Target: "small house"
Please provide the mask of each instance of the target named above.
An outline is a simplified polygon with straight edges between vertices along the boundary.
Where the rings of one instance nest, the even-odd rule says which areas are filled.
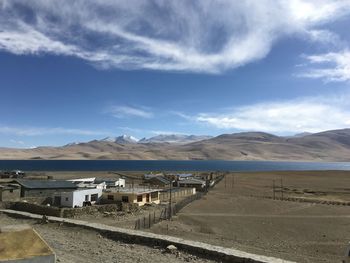
[[[194,177],[193,176],[193,174],[187,173],[180,173],[182,174],[177,174],[175,175],[178,181],[179,180],[184,180],[190,178]]]
[[[51,197],[54,193],[59,192],[64,192],[76,190],[79,187],[73,183],[69,181],[59,180],[26,180],[18,179],[17,181],[21,186],[21,197]]]
[[[159,199],[160,190],[158,189],[150,189],[132,188],[130,189],[122,188],[119,190],[111,190],[103,192],[102,197],[102,199],[111,202],[115,201],[116,202],[134,203],[139,205],[140,206],[153,203],[158,204],[160,203],[160,197]]]
[[[21,192],[20,185],[16,184],[12,184],[10,183],[8,184],[4,184],[0,185],[0,200],[1,202],[5,202],[10,201],[10,202],[19,201]]]
[[[121,178],[96,178],[94,182],[95,184],[99,184],[104,182],[105,183],[107,188],[121,187],[125,187],[125,179]]]
[[[198,191],[204,191],[206,187],[206,181],[200,179],[192,178],[189,178],[181,180],[177,181],[178,187],[182,187],[195,188],[197,192]]]
[[[159,176],[155,177],[152,177],[147,179],[146,178],[144,182],[154,187],[161,188],[167,187],[172,183],[170,179],[168,179],[163,176]]]
[[[56,195],[54,195],[54,205],[56,206],[71,207],[71,208],[76,207],[81,207],[93,204],[98,203],[102,195],[102,189],[98,188],[92,188],[90,189],[80,189],[68,192],[62,192]]]

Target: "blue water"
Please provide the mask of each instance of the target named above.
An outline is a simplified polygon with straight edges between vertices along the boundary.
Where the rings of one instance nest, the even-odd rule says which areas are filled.
[[[114,171],[200,171],[271,171],[294,170],[350,170],[350,163],[346,162],[324,162],[320,163],[316,162],[287,162],[265,161],[230,161],[208,160],[181,161],[157,160],[153,161],[133,160],[0,160],[0,170],[11,170],[18,169],[26,171]]]

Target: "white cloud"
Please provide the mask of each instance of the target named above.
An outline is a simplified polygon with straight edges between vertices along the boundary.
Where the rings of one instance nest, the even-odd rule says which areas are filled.
[[[230,129],[248,131],[261,131],[277,133],[310,132],[320,132],[320,131],[350,127],[350,121],[349,96],[338,96],[340,97],[326,98],[319,97],[317,98],[306,98],[294,100],[278,102],[273,102],[261,103],[233,108],[220,114],[202,113],[192,117],[192,121],[204,124],[221,129]]]
[[[149,108],[143,107],[139,107],[121,106],[111,106],[106,112],[110,114],[114,117],[119,118],[137,117],[146,118],[151,118],[153,117],[153,113],[151,112]]]
[[[322,26],[343,16],[350,13],[350,0],[344,0],[255,0],[235,1],[228,0],[212,1],[207,0],[199,1],[134,0],[124,1],[102,0],[89,1],[77,0],[73,2],[69,0],[54,1],[40,0],[0,0],[0,49],[17,54],[33,54],[50,53],[61,55],[75,56],[90,62],[99,67],[131,69],[139,68],[161,70],[204,72],[218,72],[231,68],[235,68],[265,57],[277,40],[287,35],[310,35],[310,39],[321,41],[332,41],[334,34],[323,29]]]
[[[19,140],[14,140],[12,139],[9,141],[13,144],[20,145],[25,145],[25,143],[23,141]]]
[[[350,81],[350,50],[345,50],[341,52],[333,52],[324,54],[316,55],[310,55],[305,57],[308,62],[308,69],[303,73],[298,75],[302,77],[313,78],[317,78],[325,80],[327,82],[335,82]]]
[[[109,133],[102,131],[87,130],[81,129],[73,129],[58,127],[51,128],[43,127],[18,127],[4,126],[0,126],[0,134],[6,134],[20,136],[31,136],[52,135],[62,134],[67,135],[80,135],[85,136],[102,135],[106,135]]]

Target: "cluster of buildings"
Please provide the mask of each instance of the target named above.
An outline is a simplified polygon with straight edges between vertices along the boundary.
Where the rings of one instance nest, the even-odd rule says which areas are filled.
[[[213,183],[213,173],[207,174],[200,174],[196,175],[191,173],[168,174],[159,173],[157,174],[145,174],[144,177],[145,183],[147,183],[161,187],[170,186],[175,187],[179,187],[194,188],[198,191],[206,191],[209,186]]]
[[[145,174],[140,184],[136,185],[132,181],[132,185],[127,185],[125,179],[121,177],[111,178],[82,178],[66,180],[29,180],[25,178],[15,178],[1,179],[0,184],[0,202],[13,202],[22,200],[26,200],[30,202],[34,200],[38,203],[59,207],[67,207],[74,208],[98,204],[115,203],[122,202],[142,206],[146,204],[160,204],[166,194],[178,192],[181,188],[194,189],[188,192],[193,194],[197,191],[205,191],[212,181],[212,175],[208,175],[202,176],[190,174]]]

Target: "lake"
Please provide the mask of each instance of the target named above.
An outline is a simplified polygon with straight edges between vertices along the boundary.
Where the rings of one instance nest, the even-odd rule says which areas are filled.
[[[299,170],[350,170],[350,162],[291,162],[269,161],[233,161],[211,160],[195,160],[185,161],[163,160],[82,160],[0,160],[0,170],[13,170],[17,169],[27,171],[114,171],[201,171],[266,171]]]

